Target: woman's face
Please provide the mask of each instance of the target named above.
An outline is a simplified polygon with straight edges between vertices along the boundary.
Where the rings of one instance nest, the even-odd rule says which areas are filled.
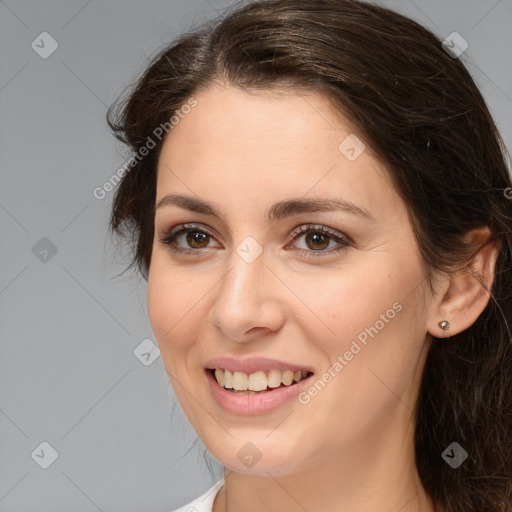
[[[154,243],[148,283],[149,316],[170,380],[187,417],[209,450],[225,466],[239,472],[265,476],[291,474],[337,459],[356,463],[363,450],[379,450],[386,446],[412,446],[412,417],[426,352],[426,324],[432,300],[425,283],[418,249],[404,204],[391,185],[385,166],[356,138],[350,125],[331,109],[326,98],[319,93],[269,92],[248,93],[231,87],[217,87],[195,95],[197,103],[169,133],[162,148],[158,169]],[[237,388],[237,392],[222,387],[213,375],[215,367],[220,381]],[[176,234],[184,224],[187,230]]]

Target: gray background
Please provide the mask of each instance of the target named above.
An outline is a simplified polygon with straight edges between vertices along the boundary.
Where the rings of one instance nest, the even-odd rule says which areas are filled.
[[[202,457],[202,447],[177,405],[160,357],[146,366],[148,356],[137,358],[134,351],[144,339],[155,341],[147,318],[145,282],[137,278],[116,278],[126,260],[109,239],[106,229],[112,192],[103,200],[94,199],[92,190],[100,186],[123,164],[126,155],[110,135],[105,122],[106,108],[163,44],[232,3],[228,0],[151,0],[147,1],[51,0],[40,1],[0,0],[0,262],[0,348],[0,511],[19,512],[169,511],[206,490],[222,473],[216,462],[211,475]],[[444,38],[456,30],[470,43],[463,58],[483,91],[509,148],[512,141],[512,79],[510,49],[512,45],[512,0],[475,0],[439,1],[385,0],[379,2],[414,18]],[[58,49],[44,60],[30,45],[44,31],[58,41]],[[57,458],[46,470],[39,466],[52,456],[44,441],[59,453]]]

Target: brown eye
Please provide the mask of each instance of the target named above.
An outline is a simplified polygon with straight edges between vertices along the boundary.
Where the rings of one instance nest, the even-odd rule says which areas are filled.
[[[198,231],[189,231],[186,235],[186,241],[188,245],[192,248],[203,248],[208,246],[210,236],[208,234]]]
[[[353,242],[349,237],[339,232],[326,227],[322,225],[317,225],[309,224],[300,226],[292,235],[295,247],[300,256],[308,257],[313,256],[327,256],[336,254],[346,250]]]
[[[158,239],[160,242],[168,246],[173,253],[187,255],[198,255],[207,250],[219,247],[211,246],[211,242],[217,243],[213,235],[208,231],[202,227],[188,225],[180,225],[170,230]]]
[[[317,232],[310,232],[305,236],[305,241],[309,248],[313,250],[320,250],[324,249],[329,246],[330,241],[329,237]]]

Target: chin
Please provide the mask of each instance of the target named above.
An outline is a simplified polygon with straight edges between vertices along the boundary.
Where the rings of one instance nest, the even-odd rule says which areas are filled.
[[[288,446],[280,441],[267,439],[268,431],[252,436],[245,434],[241,437],[229,437],[223,445],[209,443],[205,443],[210,452],[224,467],[237,473],[256,476],[283,476],[297,472],[300,466],[304,465],[304,450],[297,447],[301,444],[295,442],[288,436]]]

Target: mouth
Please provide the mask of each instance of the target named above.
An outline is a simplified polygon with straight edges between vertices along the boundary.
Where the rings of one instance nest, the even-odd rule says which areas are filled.
[[[205,370],[213,377],[220,387],[234,394],[255,395],[259,395],[269,393],[282,388],[290,388],[311,377],[313,373],[307,370],[291,370],[271,369],[267,371],[260,370],[252,373],[248,373],[241,371],[233,371],[221,368],[208,369]]]
[[[210,395],[220,408],[227,412],[240,416],[257,415],[271,413],[283,407],[292,407],[295,400],[305,388],[310,385],[314,373],[313,368],[305,365],[261,356],[255,356],[248,358],[235,358],[226,356],[210,360],[203,366]]]

